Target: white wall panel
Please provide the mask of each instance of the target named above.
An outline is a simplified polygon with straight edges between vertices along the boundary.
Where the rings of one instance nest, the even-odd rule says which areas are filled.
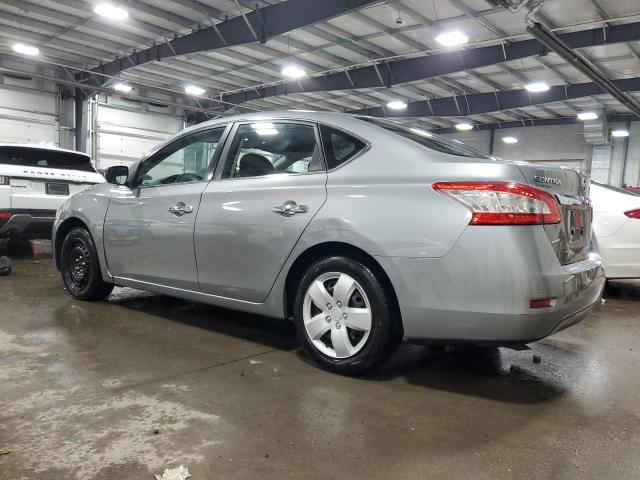
[[[183,128],[183,119],[178,116],[128,109],[104,103],[99,103],[97,109],[96,135],[97,141],[96,155],[98,160],[98,168],[103,169],[113,165],[128,165],[140,159],[143,155],[168,138]]]
[[[17,143],[47,143],[59,145],[59,129],[58,118],[56,114],[56,103],[57,99],[55,94],[24,90],[0,86],[0,142]]]

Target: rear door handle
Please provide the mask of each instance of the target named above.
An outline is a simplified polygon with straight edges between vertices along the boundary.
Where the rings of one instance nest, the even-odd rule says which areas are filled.
[[[185,205],[184,202],[178,202],[177,204],[169,208],[168,211],[176,216],[181,216],[185,214],[192,213],[193,211],[193,206],[189,205]]]
[[[276,213],[286,217],[290,217],[296,214],[304,213],[308,213],[308,207],[304,205],[299,205],[294,201],[290,200],[279,206],[273,207],[272,212]]]

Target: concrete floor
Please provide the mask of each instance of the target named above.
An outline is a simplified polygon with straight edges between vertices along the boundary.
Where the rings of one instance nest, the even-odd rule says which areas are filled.
[[[186,465],[195,479],[369,478],[382,479],[628,479],[640,477],[640,283],[618,283],[607,288],[606,301],[586,322],[533,346],[533,351],[517,352],[504,349],[441,349],[404,345],[387,366],[365,378],[345,378],[320,371],[300,352],[292,329],[282,322],[184,302],[128,289],[117,289],[108,301],[92,304],[75,301],[64,290],[50,260],[17,259],[13,274],[0,280],[0,447],[12,451],[0,457],[0,479],[148,479],[168,468]],[[533,354],[541,355],[542,363],[532,363]]]

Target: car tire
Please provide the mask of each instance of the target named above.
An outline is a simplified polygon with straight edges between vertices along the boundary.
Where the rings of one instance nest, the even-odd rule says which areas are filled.
[[[71,295],[79,300],[92,301],[101,300],[105,298],[112,292],[114,285],[103,281],[102,274],[95,245],[89,232],[83,228],[74,228],[65,237],[62,244],[60,256],[60,268],[64,285]]]
[[[294,321],[298,337],[305,351],[324,369],[344,375],[359,375],[386,361],[395,351],[401,338],[402,331],[392,296],[368,266],[356,259],[335,256],[318,260],[307,268],[299,281],[294,302]]]

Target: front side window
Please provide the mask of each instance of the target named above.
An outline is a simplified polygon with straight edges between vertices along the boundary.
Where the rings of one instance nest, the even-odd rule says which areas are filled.
[[[323,170],[322,157],[316,139],[315,127],[307,124],[271,122],[256,122],[249,124],[241,124],[236,133],[230,149],[223,173],[223,178],[244,178],[261,176],[273,174],[292,174],[309,173]]]
[[[166,146],[142,164],[137,174],[136,186],[152,186],[201,181],[205,179],[207,169],[211,161],[226,127],[220,127],[185,136]]]

